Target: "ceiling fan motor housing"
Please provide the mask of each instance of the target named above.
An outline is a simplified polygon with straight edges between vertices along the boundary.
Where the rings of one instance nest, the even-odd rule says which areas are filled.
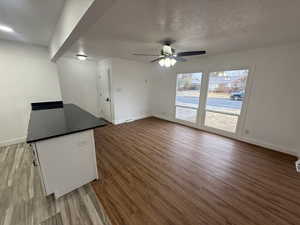
[[[175,53],[175,49],[174,49],[169,45],[164,45],[161,51],[161,54],[167,56],[171,56]]]

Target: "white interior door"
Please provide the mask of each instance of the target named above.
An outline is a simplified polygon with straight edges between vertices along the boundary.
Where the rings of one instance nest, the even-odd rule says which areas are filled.
[[[107,120],[108,121],[112,122],[111,107],[111,80],[110,69],[106,67],[102,67],[101,69],[100,67],[100,72],[98,76],[99,87],[100,103],[100,108],[101,116]]]

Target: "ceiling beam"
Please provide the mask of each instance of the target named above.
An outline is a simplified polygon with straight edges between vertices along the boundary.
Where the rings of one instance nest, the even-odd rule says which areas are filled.
[[[80,37],[83,34],[104,15],[104,13],[118,0],[66,0],[65,5],[53,35],[49,46],[50,58],[54,62],[68,50]]]

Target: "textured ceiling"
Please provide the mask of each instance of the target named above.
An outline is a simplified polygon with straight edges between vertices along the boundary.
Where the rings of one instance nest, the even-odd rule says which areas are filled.
[[[0,39],[13,40],[34,44],[43,45],[47,46],[54,31],[57,22],[64,4],[64,0],[0,0],[0,24],[8,25],[14,29],[16,33],[7,33],[0,31]]]
[[[161,47],[158,42],[165,38],[171,37],[177,41],[173,46],[179,50],[207,50],[209,54],[214,54],[266,46],[300,40],[300,31],[299,27],[300,15],[299,11],[300,7],[300,0],[294,0],[285,1],[279,0],[248,0],[119,0],[114,5],[98,22],[73,45],[67,55],[73,55],[79,51],[83,51],[90,56],[94,58],[111,57],[118,57],[136,60],[142,60],[149,61],[151,57],[141,57],[133,56],[132,53],[158,53]]]

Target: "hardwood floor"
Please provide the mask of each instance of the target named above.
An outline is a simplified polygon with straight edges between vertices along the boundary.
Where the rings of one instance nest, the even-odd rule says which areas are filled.
[[[88,225],[110,225],[110,221],[104,213],[103,209],[97,198],[95,193],[90,185],[86,185],[56,200],[51,196],[45,197],[44,194],[41,181],[38,170],[38,167],[34,167],[32,163],[32,150],[29,145],[23,144],[19,144],[2,147],[0,147],[0,225]]]
[[[113,225],[213,225],[217,224],[254,225],[277,225],[300,224],[300,176],[296,172],[294,167],[295,157],[262,148],[230,139],[154,118],[150,118],[130,123],[97,129],[95,130],[97,158],[100,173],[103,179],[93,183],[93,187]]]

